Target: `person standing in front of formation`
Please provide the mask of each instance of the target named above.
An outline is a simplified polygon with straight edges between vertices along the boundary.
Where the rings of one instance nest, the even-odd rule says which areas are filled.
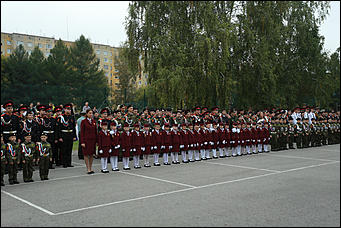
[[[2,133],[1,135],[1,186],[5,186],[4,181],[5,169],[7,164],[8,164],[6,156],[6,146],[4,142],[3,135]]]
[[[31,134],[29,133],[24,133],[23,138],[24,136],[24,141],[21,145],[21,155],[23,166],[23,178],[24,182],[33,182],[32,175],[33,177],[33,165],[34,163],[37,158],[36,147],[35,143],[31,141]]]
[[[112,151],[111,144],[112,146],[111,136],[108,130],[108,123],[106,122],[102,122],[101,127],[102,130],[98,133],[98,149],[99,155],[101,159],[101,168],[102,166],[101,172],[104,173],[109,173],[108,169],[107,168],[109,153],[113,152]]]
[[[8,139],[9,141],[6,146],[6,154],[7,160],[9,165],[8,170],[9,181],[10,185],[16,184],[20,184],[19,183],[17,180],[18,164],[20,163],[21,155],[19,151],[19,146],[17,142],[16,141],[16,134],[14,133],[10,133]]]
[[[141,166],[139,164],[139,158],[142,152],[141,150],[142,142],[144,137],[142,133],[141,131],[140,133],[140,128],[138,123],[135,123],[134,125],[134,129],[132,132],[132,140],[133,146],[132,144],[131,152],[133,155],[134,164],[134,168],[137,169],[141,168]]]
[[[40,137],[42,141],[38,142],[36,148],[38,152],[38,156],[39,172],[41,180],[48,180],[49,168],[49,163],[52,162],[52,154],[51,145],[47,140],[48,136],[47,133],[45,133],[43,132]]]
[[[75,125],[76,123],[74,118],[71,114],[72,106],[71,104],[65,104],[64,106],[65,114],[59,116],[57,120],[57,137],[62,144],[61,146],[62,158],[62,163],[64,168],[70,167],[74,167],[71,165],[72,155],[72,151],[73,143],[76,139],[76,134]]]
[[[96,148],[96,144],[98,140],[97,124],[93,117],[93,112],[90,108],[86,110],[85,119],[81,120],[80,129],[80,142],[79,142],[82,148],[82,151],[88,174],[92,174],[95,172],[92,170],[93,156],[94,152],[95,154]]]
[[[111,167],[112,165],[112,171],[119,171],[118,164],[118,160],[120,145],[119,138],[120,140],[120,134],[117,129],[116,122],[117,121],[112,121],[110,124],[110,132],[109,132],[111,136],[111,148],[112,150],[110,154],[109,152]]]

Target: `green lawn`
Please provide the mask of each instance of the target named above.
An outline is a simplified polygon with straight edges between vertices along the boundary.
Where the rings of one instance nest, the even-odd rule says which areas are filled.
[[[73,151],[78,151],[78,149],[79,141],[74,141],[73,144]]]

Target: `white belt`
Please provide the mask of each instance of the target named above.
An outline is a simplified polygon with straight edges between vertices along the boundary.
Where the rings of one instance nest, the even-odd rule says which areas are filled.
[[[4,134],[12,134],[18,132],[16,130],[14,131],[3,131]]]
[[[69,132],[69,133],[73,131],[74,130],[60,130],[63,132]]]
[[[45,133],[54,133],[54,131],[42,131]]]

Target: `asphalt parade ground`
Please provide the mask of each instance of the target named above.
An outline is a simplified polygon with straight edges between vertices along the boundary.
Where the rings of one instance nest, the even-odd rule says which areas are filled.
[[[84,160],[79,160],[74,150],[73,161],[74,167],[50,170],[48,181],[40,181],[38,167],[34,173],[34,183],[23,183],[22,172],[17,173],[20,184],[8,185],[8,175],[4,176],[6,186],[1,187],[1,227],[34,226],[175,226],[263,226],[267,227],[290,226],[340,226],[340,144],[326,146],[282,151],[208,160],[191,163],[172,164],[168,167],[162,164],[162,158],[158,159],[162,166],[137,169],[133,169],[133,161],[129,161],[131,170],[123,171],[121,161],[119,164],[120,172],[112,172],[110,163],[108,167],[111,173],[105,174],[100,172],[100,159],[94,159],[94,175],[87,175]]]

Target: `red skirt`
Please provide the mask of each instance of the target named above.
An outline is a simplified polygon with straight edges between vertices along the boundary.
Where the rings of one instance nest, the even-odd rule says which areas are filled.
[[[95,139],[93,140],[88,140],[84,142],[85,146],[85,147],[86,148],[82,147],[82,152],[84,156],[91,155],[95,154],[96,146],[96,141]]]
[[[115,149],[112,147],[111,146],[112,152],[108,154],[110,155],[108,156],[119,156],[119,149]]]
[[[149,155],[151,152],[151,146],[145,146],[145,151],[143,151],[143,154]]]

